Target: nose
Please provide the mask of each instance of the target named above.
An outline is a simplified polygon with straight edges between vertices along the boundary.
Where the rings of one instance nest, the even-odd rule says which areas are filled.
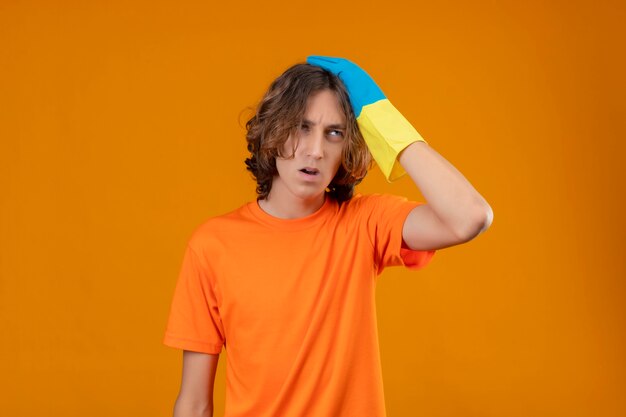
[[[312,134],[310,135],[307,141],[307,146],[306,153],[307,155],[316,159],[322,159],[324,152],[324,136],[323,131],[317,130]]]

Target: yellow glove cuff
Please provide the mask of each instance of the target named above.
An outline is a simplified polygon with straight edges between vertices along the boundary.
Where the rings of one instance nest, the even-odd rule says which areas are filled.
[[[363,107],[357,121],[361,132],[372,155],[388,182],[392,182],[403,176],[406,172],[397,160],[398,154],[413,142],[420,141],[427,143],[415,129],[397,109],[387,99],[383,99]]]

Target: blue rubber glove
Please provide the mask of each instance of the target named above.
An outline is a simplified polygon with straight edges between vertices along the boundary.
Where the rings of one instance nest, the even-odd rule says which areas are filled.
[[[410,123],[404,117],[389,101],[371,77],[362,69],[347,59],[321,56],[308,56],[307,63],[324,68],[336,75],[341,79],[347,88],[351,103],[361,132],[375,161],[389,183],[403,176],[406,172],[397,160],[398,155],[410,144],[417,141],[426,142]]]

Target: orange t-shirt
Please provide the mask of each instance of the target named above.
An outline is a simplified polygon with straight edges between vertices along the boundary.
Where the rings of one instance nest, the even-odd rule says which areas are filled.
[[[224,346],[227,356],[225,417],[334,416],[384,417],[385,409],[375,306],[376,279],[386,266],[401,265],[417,270],[429,263],[435,251],[414,251],[402,247],[402,226],[410,210],[421,203],[409,201],[403,197],[382,194],[358,195],[340,204],[327,196],[321,209],[306,217],[297,219],[280,219],[267,214],[253,201],[230,213],[207,220],[194,231],[187,246],[172,303],[164,341],[165,346],[218,355]]]

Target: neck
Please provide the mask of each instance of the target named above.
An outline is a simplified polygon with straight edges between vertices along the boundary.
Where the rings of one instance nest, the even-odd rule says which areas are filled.
[[[295,219],[308,216],[319,210],[323,205],[325,201],[325,192],[313,199],[303,199],[295,197],[291,198],[270,192],[267,198],[257,201],[262,210],[274,217],[285,219]]]

